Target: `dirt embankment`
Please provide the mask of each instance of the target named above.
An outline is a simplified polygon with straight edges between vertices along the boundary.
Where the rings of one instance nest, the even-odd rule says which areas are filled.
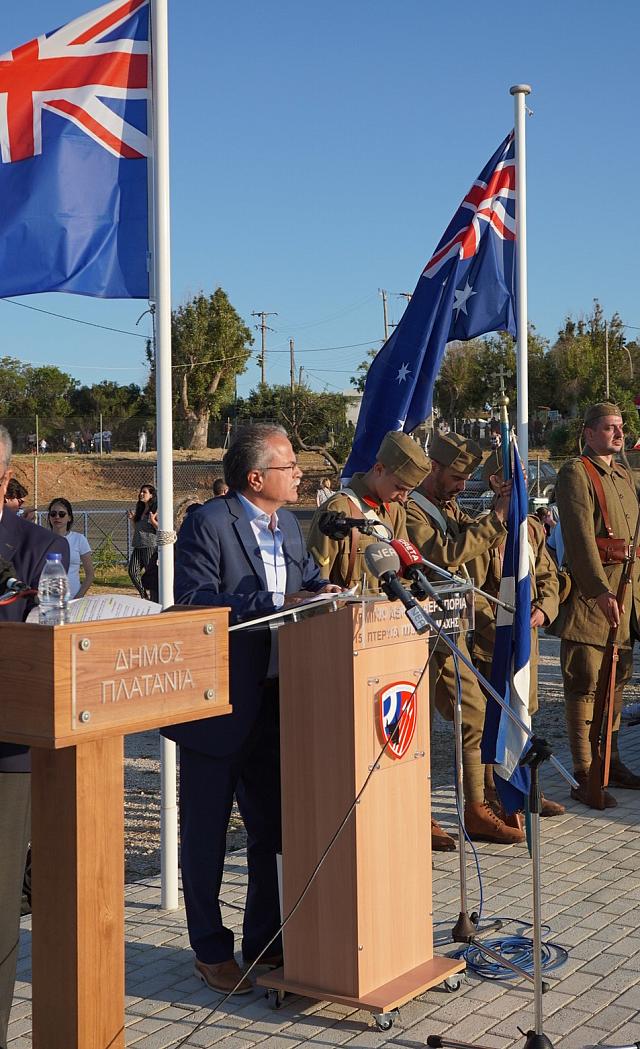
[[[155,482],[156,453],[138,454],[115,454],[109,455],[68,455],[48,454],[37,456],[18,455],[11,461],[16,476],[30,492],[27,501],[36,500],[40,508],[57,496],[63,496],[78,504],[133,503],[141,484]],[[223,449],[210,449],[196,457],[193,453],[174,452],[174,488],[176,504],[187,495],[200,502],[210,498],[214,479],[222,475]],[[315,495],[321,478],[330,473],[321,456],[314,453],[301,453],[298,457],[303,473],[300,503],[305,506],[315,505]]]

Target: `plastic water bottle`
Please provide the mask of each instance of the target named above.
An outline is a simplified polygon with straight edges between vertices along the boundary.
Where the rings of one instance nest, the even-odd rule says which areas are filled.
[[[67,623],[67,608],[70,597],[70,590],[69,581],[62,562],[62,555],[58,553],[48,553],[38,586],[39,610],[39,620],[41,624],[52,626]]]

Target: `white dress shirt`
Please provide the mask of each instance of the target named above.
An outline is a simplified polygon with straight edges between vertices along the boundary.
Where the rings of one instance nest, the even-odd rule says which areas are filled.
[[[287,569],[283,551],[283,535],[278,526],[277,514],[270,515],[256,506],[244,496],[238,493],[238,497],[247,513],[252,530],[256,538],[260,555],[264,566],[267,586],[267,590],[272,594],[274,606],[277,610],[283,606],[285,598]]]

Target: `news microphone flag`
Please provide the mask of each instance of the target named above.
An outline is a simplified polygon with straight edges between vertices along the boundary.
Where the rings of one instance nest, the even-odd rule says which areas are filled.
[[[152,147],[148,119],[150,95],[149,0],[115,0],[0,56],[0,297],[55,291],[109,298],[149,298],[147,166]]]
[[[496,633],[491,676],[491,684],[522,722],[530,729],[529,698],[531,636],[531,601],[529,545],[527,517],[528,494],[517,446],[513,440],[512,485],[499,598],[516,609],[514,614],[499,606],[496,615]],[[481,746],[482,763],[494,765],[494,775],[497,793],[508,814],[525,807],[530,783],[530,769],[519,767],[519,761],[529,747],[527,735],[501,708],[494,698],[488,697]]]
[[[515,168],[514,135],[511,131],[479,175],[454,216],[422,274],[400,322],[373,361],[369,369],[351,453],[343,471],[344,478],[368,469],[386,432],[396,430],[412,431],[431,414],[434,387],[447,341],[466,340],[500,329],[516,335],[515,242]]]

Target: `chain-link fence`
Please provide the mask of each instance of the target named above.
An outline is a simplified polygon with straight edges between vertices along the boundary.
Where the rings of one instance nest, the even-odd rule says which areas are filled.
[[[130,557],[133,526],[128,514],[135,509],[140,488],[144,485],[156,486],[157,476],[155,456],[147,462],[136,459],[129,459],[71,456],[16,456],[12,459],[13,474],[27,490],[24,506],[26,510],[35,508],[39,524],[47,524],[47,506],[57,498],[66,498],[72,504],[74,515],[73,529],[85,533],[91,546],[96,564],[108,567],[127,563]],[[222,460],[213,460],[209,462],[173,462],[174,505],[177,511],[184,502],[203,502],[212,497],[213,481],[222,475]]]

